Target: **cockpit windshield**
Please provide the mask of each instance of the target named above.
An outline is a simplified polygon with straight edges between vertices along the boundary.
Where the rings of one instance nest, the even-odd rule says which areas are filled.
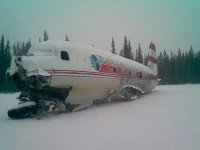
[[[37,50],[39,49],[33,49],[35,50],[31,50],[28,54],[28,56],[52,56],[53,54],[53,53],[52,49],[43,49]]]

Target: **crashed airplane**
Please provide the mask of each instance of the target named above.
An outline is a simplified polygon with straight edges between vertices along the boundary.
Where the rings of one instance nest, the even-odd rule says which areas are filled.
[[[91,46],[81,44],[77,42],[65,41],[45,41],[31,47],[27,56],[15,56],[12,58],[11,65],[7,71],[7,73],[14,81],[17,87],[21,92],[18,98],[20,103],[17,106],[7,111],[10,118],[21,118],[40,115],[41,113],[52,112],[76,111],[91,105],[95,100],[109,99],[113,96],[119,96],[122,100],[127,101],[135,99],[142,94],[150,92],[158,83],[157,74],[157,65],[155,44],[151,43],[149,47],[150,51],[148,66],[145,66],[132,60],[127,59],[122,57],[96,48]]]

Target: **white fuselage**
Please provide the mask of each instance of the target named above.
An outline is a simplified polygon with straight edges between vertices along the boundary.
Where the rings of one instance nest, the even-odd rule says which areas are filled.
[[[117,93],[124,86],[129,85],[137,87],[146,93],[150,91],[154,88],[157,83],[157,79],[156,75],[152,70],[145,66],[136,62],[102,50],[99,50],[93,47],[85,45],[82,45],[76,42],[46,41],[48,42],[43,42],[31,48],[29,52],[29,56],[23,56],[22,61],[23,66],[27,69],[27,75],[30,76],[39,70],[42,70],[46,72],[50,75],[49,86],[59,88],[64,88],[73,87],[68,96],[66,102],[73,104],[83,104],[95,100],[107,98],[110,94]]]

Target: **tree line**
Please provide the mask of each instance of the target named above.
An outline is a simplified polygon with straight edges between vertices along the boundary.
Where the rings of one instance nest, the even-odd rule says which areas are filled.
[[[184,52],[179,49],[177,55],[171,51],[170,55],[167,54],[165,50],[159,54],[158,58],[158,76],[161,80],[161,84],[175,84],[196,83],[200,83],[200,51],[194,52],[192,45],[189,50]],[[28,51],[32,46],[30,37],[27,42],[18,42],[11,46],[10,41],[5,39],[3,34],[0,41],[0,91],[15,91],[17,90],[12,80],[8,79],[6,75],[6,71],[11,63],[11,58],[13,55],[18,56],[27,55]],[[124,38],[123,48],[120,50],[118,55],[129,59],[134,60],[147,66],[149,56],[143,56],[141,46],[139,42],[138,47],[135,51],[135,57],[133,52],[130,40],[129,41],[126,35]],[[113,54],[117,54],[114,38],[112,36],[111,47],[111,51]],[[43,41],[49,40],[49,37],[45,29],[43,36]],[[66,33],[65,41],[70,41]],[[39,38],[39,42],[42,42],[41,38]]]
[[[9,82],[6,80],[6,76],[5,74],[7,69],[10,65],[11,59],[11,51],[10,42],[9,40],[5,40],[4,35],[2,35],[0,43],[0,89],[1,91],[5,89],[6,90],[5,88],[7,87],[5,85]]]
[[[6,72],[8,68],[11,64],[11,59],[13,55],[18,56],[25,55],[27,54],[30,47],[31,47],[31,43],[30,38],[28,42],[18,42],[11,47],[10,41],[5,39],[4,35],[1,36],[0,45],[0,91],[8,92],[11,91],[15,91],[17,90],[14,83],[13,82],[7,75]]]
[[[162,78],[161,84],[177,84],[196,83],[200,83],[200,51],[196,51],[196,53],[191,46],[189,50],[184,52],[179,49],[178,50],[177,54],[176,54],[171,51],[170,55],[167,54],[165,50],[159,54],[158,59],[158,76],[161,80]]]
[[[188,51],[182,51],[179,48],[177,54],[173,53],[173,51],[171,51],[170,55],[166,54],[166,50],[161,51],[158,57],[157,56],[158,64],[158,78],[161,79],[160,85],[161,84],[177,84],[196,83],[200,83],[200,51],[194,51],[192,47],[192,45]],[[136,50],[136,56],[134,57],[132,50],[130,39],[128,42],[126,35],[124,38],[124,44],[123,48],[120,52],[119,55],[126,58],[130,59],[145,65],[147,66],[149,54],[147,56],[143,56],[140,44],[139,42],[138,47]],[[111,47],[111,52],[116,55],[115,43],[114,38],[112,38]]]

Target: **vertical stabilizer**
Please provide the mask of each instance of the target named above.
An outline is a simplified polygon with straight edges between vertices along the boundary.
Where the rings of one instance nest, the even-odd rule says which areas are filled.
[[[149,46],[150,53],[149,57],[148,66],[150,69],[154,71],[155,74],[156,72],[156,76],[158,74],[157,65],[158,61],[157,63],[156,53],[156,49],[154,43],[151,42]]]

